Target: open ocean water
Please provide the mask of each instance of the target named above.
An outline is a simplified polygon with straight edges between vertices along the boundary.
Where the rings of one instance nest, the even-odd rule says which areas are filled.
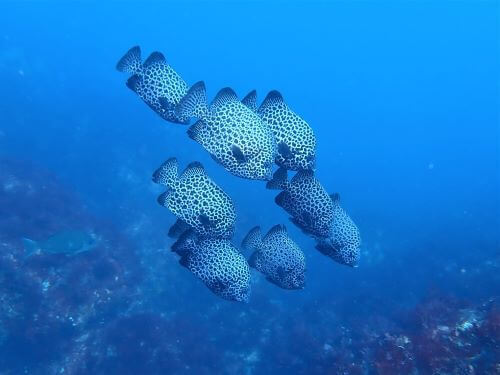
[[[8,1],[0,1],[0,375],[37,374],[135,374],[500,374],[500,124],[499,1]],[[117,61],[136,44],[141,48],[143,61],[157,50],[189,86],[203,79],[209,103],[223,87],[231,87],[240,99],[256,88],[259,104],[271,90],[279,90],[289,107],[310,125],[316,137],[316,177],[328,194],[339,193],[340,202],[361,233],[359,266],[344,266],[315,249],[316,240],[290,221],[290,215],[274,202],[279,191],[266,189],[265,181],[235,177],[185,133],[189,126],[167,122],[125,85],[130,75],[116,70]],[[306,286],[292,291],[281,288],[252,267],[248,303],[223,300],[179,262],[179,256],[169,249],[176,240],[166,235],[177,217],[156,201],[166,188],[152,182],[152,173],[171,156],[177,158],[180,170],[195,160],[202,163],[208,176],[234,201],[236,220],[232,244],[245,265],[252,252],[239,246],[250,229],[258,225],[264,233],[278,223],[286,226],[289,236],[305,254]],[[227,288],[226,281],[217,278],[216,287]]]

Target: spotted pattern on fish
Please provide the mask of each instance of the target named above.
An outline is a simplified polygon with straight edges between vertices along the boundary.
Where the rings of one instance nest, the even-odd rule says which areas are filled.
[[[242,243],[242,248],[249,250],[256,250],[251,256],[249,262],[250,266],[255,268],[260,272],[266,276],[267,280],[284,289],[302,289],[305,285],[305,257],[302,251],[296,243],[290,238],[284,225],[277,225],[271,228],[262,240],[260,228],[258,226],[249,231]]]
[[[358,228],[346,212],[340,205],[340,199],[339,194],[334,194],[331,196],[334,207],[334,218],[331,233],[329,237],[318,241],[316,248],[324,254],[330,257],[338,263],[350,266],[357,266],[360,256],[361,237]]]
[[[250,283],[250,270],[247,262],[242,254],[226,239],[200,238],[195,235],[193,231],[188,231],[183,234],[172,247],[172,250],[181,256],[180,263],[188,269],[197,277],[202,280],[211,291],[222,298],[233,301],[248,302],[251,290]]]
[[[314,172],[309,170],[304,170],[297,172],[290,182],[287,179],[287,170],[282,167],[275,172],[272,180],[267,183],[266,187],[269,189],[279,189],[284,190],[274,198],[276,203],[291,215],[291,221],[306,233],[314,237],[324,238],[329,236],[331,229],[333,218],[333,203],[330,197],[321,184],[314,176]]]
[[[140,48],[137,52],[138,47],[134,47],[119,61],[117,68],[121,71],[129,72],[134,74],[127,80],[127,86],[132,90],[149,106],[164,119],[173,123],[188,124],[188,119],[178,117],[175,110],[176,106],[188,91],[188,85],[180,76],[166,61],[164,56],[159,52],[153,52],[139,68],[137,64],[137,55],[140,60]]]
[[[249,179],[262,180],[270,180],[272,173],[272,166],[276,153],[276,146],[274,136],[268,125],[261,120],[257,114],[241,103],[232,89],[228,88],[220,90],[208,109],[204,113],[200,109],[204,108],[204,85],[194,92],[186,96],[178,106],[178,115],[184,118],[189,118],[196,112],[200,119],[188,129],[188,135],[206,149],[214,159],[233,175]]]
[[[178,164],[176,158],[171,158],[162,164],[153,175],[153,182],[167,186],[168,190],[159,196],[158,202],[172,211],[182,222],[174,224],[171,230],[172,234],[180,230],[173,228],[179,224],[186,224],[195,230],[198,235],[203,236],[227,238],[232,237],[236,218],[235,208],[232,200],[206,173],[201,163],[197,162],[190,163],[179,178],[178,173]]]
[[[116,66],[116,69],[121,72],[125,72],[131,74],[138,74],[142,72],[142,67],[141,50],[139,46],[134,46],[119,60]]]
[[[278,91],[270,91],[260,106],[257,112],[261,119],[269,125],[273,132],[278,146],[278,151],[275,160],[276,164],[289,170],[314,170],[315,166],[315,159],[316,139],[313,131],[306,121],[305,121],[289,108],[282,96]],[[256,98],[256,92],[252,90],[243,101],[249,108],[255,108]]]

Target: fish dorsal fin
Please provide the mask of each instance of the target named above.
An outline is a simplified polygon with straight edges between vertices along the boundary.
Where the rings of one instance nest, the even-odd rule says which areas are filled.
[[[259,253],[258,249],[257,251],[253,252],[249,258],[248,259],[248,265],[253,268],[258,268]]]
[[[306,181],[314,179],[314,171],[310,170],[299,170],[292,179],[292,182],[297,183],[299,183],[303,181]]]
[[[177,117],[184,120],[188,120],[193,117],[199,118],[203,118],[207,117],[208,109],[206,97],[206,89],[204,81],[199,81],[192,86],[185,95],[180,101],[177,105],[175,110]]]
[[[250,230],[243,240],[241,246],[244,250],[251,250],[258,249],[262,243],[262,239],[260,226],[256,226]]]
[[[197,237],[195,233],[191,228],[180,235],[177,241],[171,246],[171,250],[179,255],[183,257],[186,255],[196,247]]]
[[[141,66],[141,51],[139,46],[134,46],[117,62],[116,68],[118,71],[133,74],[139,73]]]
[[[183,233],[191,227],[184,221],[180,219],[176,219],[178,220],[169,228],[168,235],[171,238],[178,238]]]
[[[178,180],[178,163],[176,158],[170,158],[161,165],[153,174],[152,181],[158,184],[164,185],[170,188],[174,188]]]
[[[172,191],[168,190],[167,191],[159,195],[157,199],[158,204],[159,204],[164,207],[168,208],[168,198],[171,192]]]
[[[198,120],[198,121],[189,127],[187,133],[189,137],[201,145],[204,146],[207,141],[209,141],[209,131],[208,124],[202,120]]]
[[[273,176],[271,180],[267,182],[266,187],[267,189],[274,190],[283,190],[287,188],[288,184],[288,176],[287,171],[285,168],[281,167],[273,174]]]
[[[226,88],[221,89],[213,100],[210,106],[211,111],[212,110],[217,110],[217,109],[226,105],[230,103],[237,102],[238,102],[238,98],[236,94],[230,87],[226,87]]]
[[[285,205],[285,201],[290,199],[290,194],[286,191],[281,191],[275,198],[275,203],[279,206],[283,208],[284,208]]]
[[[285,103],[283,98],[281,94],[276,90],[272,90],[274,91],[269,92],[259,108],[259,113],[264,113],[270,111],[274,111],[278,108],[288,108],[287,104]]]
[[[184,180],[189,179],[189,178],[198,176],[199,177],[203,176],[203,177],[207,176],[203,166],[200,162],[196,161],[195,162],[191,162],[185,169],[181,175],[180,180]]]
[[[330,195],[330,197],[333,203],[337,205],[340,205],[340,197],[339,193],[334,193]]]
[[[126,82],[126,86],[130,89],[135,92],[137,92],[138,88],[138,87],[141,83],[142,85],[143,79],[140,75],[136,74],[133,74]]]
[[[257,112],[257,94],[256,90],[253,90],[245,96],[242,101],[243,104],[254,112]]]
[[[151,53],[148,58],[147,58],[143,64],[143,68],[147,68],[155,64],[167,64],[166,60],[163,54],[160,52],[154,51],[156,52]]]
[[[263,239],[263,242],[267,242],[276,238],[281,237],[287,237],[287,230],[285,226],[280,224],[278,224],[271,228],[268,232]]]

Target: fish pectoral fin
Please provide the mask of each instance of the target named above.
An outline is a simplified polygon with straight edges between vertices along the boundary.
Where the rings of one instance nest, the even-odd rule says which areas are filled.
[[[247,162],[247,159],[240,147],[236,145],[233,145],[231,151],[233,156],[239,164],[241,164]]]

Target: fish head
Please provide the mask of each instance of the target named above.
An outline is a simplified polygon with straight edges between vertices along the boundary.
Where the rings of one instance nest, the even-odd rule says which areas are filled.
[[[330,251],[327,255],[340,264],[355,268],[358,267],[360,256],[360,248],[357,246],[349,244],[342,246],[332,246]]]

